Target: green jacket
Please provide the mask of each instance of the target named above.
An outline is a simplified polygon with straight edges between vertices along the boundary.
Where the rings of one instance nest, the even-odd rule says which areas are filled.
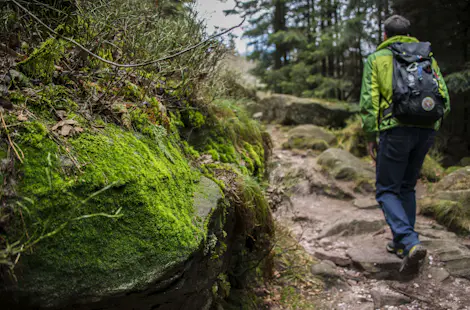
[[[377,51],[369,56],[365,65],[362,85],[360,105],[361,109],[361,116],[363,123],[363,128],[367,134],[369,141],[375,140],[379,132],[393,128],[401,125],[395,118],[389,118],[382,120],[383,111],[389,107],[388,102],[392,102],[393,86],[392,87],[393,69],[393,57],[392,53],[387,47],[397,42],[408,43],[419,42],[416,38],[405,36],[395,36],[382,43],[377,49]],[[433,57],[433,68],[440,78],[439,85],[439,90],[446,101],[445,116],[450,112],[450,100],[447,88],[437,63]],[[434,126],[435,130],[439,130],[442,121],[438,121]]]

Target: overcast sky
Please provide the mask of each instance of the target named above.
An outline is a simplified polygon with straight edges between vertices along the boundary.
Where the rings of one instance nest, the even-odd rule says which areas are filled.
[[[219,0],[197,0],[197,4],[196,7],[202,18],[203,18],[207,21],[208,31],[209,33],[213,33],[216,27],[225,28],[229,28],[236,25],[240,23],[242,19],[238,16],[230,15],[232,16],[225,16],[223,12],[225,10],[233,9],[235,5],[234,0],[227,0],[223,3]],[[244,54],[247,48],[246,46],[246,42],[241,39],[243,31],[240,27],[232,31],[233,34],[238,36],[238,39],[236,39],[236,46],[239,53]]]

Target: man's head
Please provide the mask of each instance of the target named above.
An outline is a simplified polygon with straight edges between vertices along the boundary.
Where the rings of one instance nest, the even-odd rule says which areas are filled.
[[[400,35],[405,35],[405,36],[410,34],[410,27],[411,25],[410,21],[402,16],[398,15],[393,15],[386,20],[384,24],[385,32],[385,39]]]

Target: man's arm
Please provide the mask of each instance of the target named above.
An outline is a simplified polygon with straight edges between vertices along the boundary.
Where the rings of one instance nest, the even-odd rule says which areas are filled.
[[[437,62],[433,57],[432,64],[433,68],[439,78],[438,85],[439,83],[439,91],[444,98],[445,100],[445,112],[444,117],[447,117],[450,112],[451,109],[450,104],[450,97],[449,95],[447,86],[439,67]]]
[[[377,136],[379,129],[379,109],[380,94],[379,85],[377,77],[377,69],[375,63],[375,55],[369,56],[365,65],[362,83],[360,106],[363,129],[366,133],[369,142],[376,142]]]

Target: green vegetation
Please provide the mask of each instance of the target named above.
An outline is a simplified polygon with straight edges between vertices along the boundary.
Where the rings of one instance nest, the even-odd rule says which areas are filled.
[[[0,192],[0,201],[5,208],[0,209],[0,269],[18,280],[19,289],[27,294],[33,292],[38,301],[55,305],[71,297],[100,295],[141,288],[201,249],[214,261],[220,261],[229,255],[237,258],[245,268],[267,249],[273,232],[271,214],[260,183],[264,180],[266,159],[270,150],[270,144],[259,123],[250,119],[243,106],[254,97],[240,85],[234,85],[229,72],[220,72],[218,65],[227,48],[215,38],[169,61],[135,67],[115,65],[142,63],[174,53],[207,39],[204,28],[188,5],[169,1],[146,1],[114,0],[103,6],[101,2],[52,2],[45,6],[23,3],[28,12],[10,2],[0,10],[5,32],[19,31],[24,55],[15,68],[23,81],[5,85],[14,110],[1,112],[7,126],[0,125],[0,178],[5,185]],[[230,292],[230,278],[222,274],[215,280],[218,295],[227,298]],[[221,234],[228,214],[236,214],[237,229],[235,237]],[[55,29],[55,35],[43,27],[33,27],[40,33],[32,34],[33,13]],[[103,59],[97,57],[59,36],[71,37]],[[243,245],[248,235],[253,239],[252,251],[246,254]],[[74,12],[65,18],[44,12],[48,10]],[[1,62],[0,69],[11,75],[10,62]],[[231,254],[227,242],[240,242]],[[17,10],[28,17],[18,21]],[[234,272],[224,267],[226,273]]]
[[[443,167],[439,164],[439,162],[429,155],[425,157],[425,159],[421,172],[421,176],[430,182],[436,182],[440,180],[444,175],[445,171]]]
[[[54,238],[47,239],[34,249],[34,255],[24,255],[20,269],[25,276],[19,283],[23,287],[47,294],[69,290],[73,292],[90,290],[112,290],[130,282],[146,282],[150,273],[157,273],[168,264],[182,261],[199,246],[200,241],[204,239],[205,232],[194,224],[194,207],[190,198],[199,174],[193,172],[179,151],[164,137],[164,151],[148,138],[124,130],[109,124],[101,134],[86,133],[70,141],[71,153],[77,162],[85,164],[80,174],[66,176],[63,171],[69,160],[62,149],[49,139],[43,139],[41,148],[25,144],[20,145],[26,157],[22,170],[24,175],[17,194],[29,210],[30,218],[45,227],[36,227],[33,236],[44,230],[54,230],[69,219],[88,214],[101,213],[112,213],[121,207],[123,217],[117,221],[98,218],[84,220],[72,224]],[[16,234],[9,233],[10,240],[18,239],[24,231],[18,226]],[[88,195],[110,185],[105,193],[92,197]],[[87,282],[80,281],[73,285],[67,284],[71,278],[77,279],[85,277]],[[171,160],[166,154],[171,154]]]
[[[470,233],[470,195],[466,198],[462,198],[456,201],[452,200],[426,198],[420,202],[420,210],[421,214],[434,217],[438,222],[454,231],[467,235]]]

